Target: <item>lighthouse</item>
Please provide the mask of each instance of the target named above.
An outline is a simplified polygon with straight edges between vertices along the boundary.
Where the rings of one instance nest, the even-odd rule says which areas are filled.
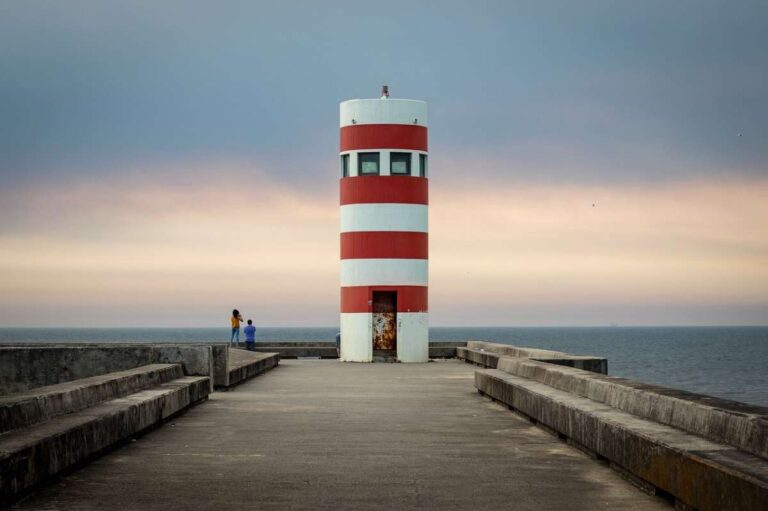
[[[429,357],[428,340],[428,153],[427,104],[423,101],[390,98],[388,88],[384,85],[380,99],[350,99],[340,104],[340,122],[341,298],[340,302],[341,360],[352,362],[370,362],[380,357],[405,362],[427,362]]]

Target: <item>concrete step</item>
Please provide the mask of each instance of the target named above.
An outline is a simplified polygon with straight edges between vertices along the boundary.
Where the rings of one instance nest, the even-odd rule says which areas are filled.
[[[0,397],[0,434],[15,429],[39,423],[57,416],[82,410],[107,400],[118,398],[184,376],[180,364],[151,364],[128,370],[111,373],[33,389]]]
[[[588,371],[601,374],[608,374],[608,362],[606,358],[600,357],[577,355],[550,350],[520,347],[511,345],[481,341],[467,341],[466,349],[475,350],[479,352],[489,352],[494,353],[500,357],[524,358]]]
[[[476,370],[474,383],[478,391],[523,414],[563,438],[608,461],[623,473],[656,490],[658,494],[674,497],[677,502],[701,510],[744,509],[761,509],[768,500],[768,460],[737,449],[727,444],[714,442],[682,430],[628,413],[599,402],[497,369]]]
[[[224,388],[229,388],[261,374],[277,366],[281,357],[278,353],[269,353],[253,352],[237,349],[230,349],[229,354],[228,377],[225,385],[217,387]]]
[[[0,507],[8,504],[39,483],[124,441],[159,424],[193,404],[206,399],[209,393],[209,378],[189,376],[179,378],[123,397],[106,401],[84,410],[55,417],[47,421],[0,435]]]
[[[498,365],[498,361],[501,355],[482,349],[474,349],[466,347],[457,347],[457,358],[482,367],[495,369]]]
[[[614,377],[562,366],[521,358],[501,357],[498,362],[497,369],[512,375],[539,382],[559,390],[593,400],[639,417],[664,424],[710,440],[714,442],[727,444],[768,460],[768,408],[718,398],[618,377]]]

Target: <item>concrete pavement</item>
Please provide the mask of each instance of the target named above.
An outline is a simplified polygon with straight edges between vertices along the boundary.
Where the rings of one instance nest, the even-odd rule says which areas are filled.
[[[331,360],[318,361],[286,360],[275,369],[226,393],[214,393],[206,404],[195,407],[162,428],[148,434],[21,501],[17,509],[74,510],[117,509],[207,510],[242,509],[511,509],[519,510],[670,509],[668,503],[643,493],[612,470],[476,393],[473,384],[474,367],[453,359],[426,364],[346,364]]]

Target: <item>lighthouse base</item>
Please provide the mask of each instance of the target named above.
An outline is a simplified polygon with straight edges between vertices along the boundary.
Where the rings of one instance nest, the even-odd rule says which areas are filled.
[[[340,318],[341,343],[340,360],[348,362],[374,362],[374,315],[370,313],[341,313]],[[428,313],[397,313],[396,320],[396,331],[395,350],[397,362],[414,363],[428,362],[429,356]]]

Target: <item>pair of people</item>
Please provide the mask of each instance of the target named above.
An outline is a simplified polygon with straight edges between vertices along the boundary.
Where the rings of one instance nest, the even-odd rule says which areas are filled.
[[[243,321],[243,317],[237,309],[232,310],[231,323],[232,333],[231,331],[230,345],[235,344],[236,348],[240,346],[240,325]],[[247,326],[244,328],[246,349],[250,351],[255,351],[255,334],[256,330],[252,323],[252,319],[247,319]]]

